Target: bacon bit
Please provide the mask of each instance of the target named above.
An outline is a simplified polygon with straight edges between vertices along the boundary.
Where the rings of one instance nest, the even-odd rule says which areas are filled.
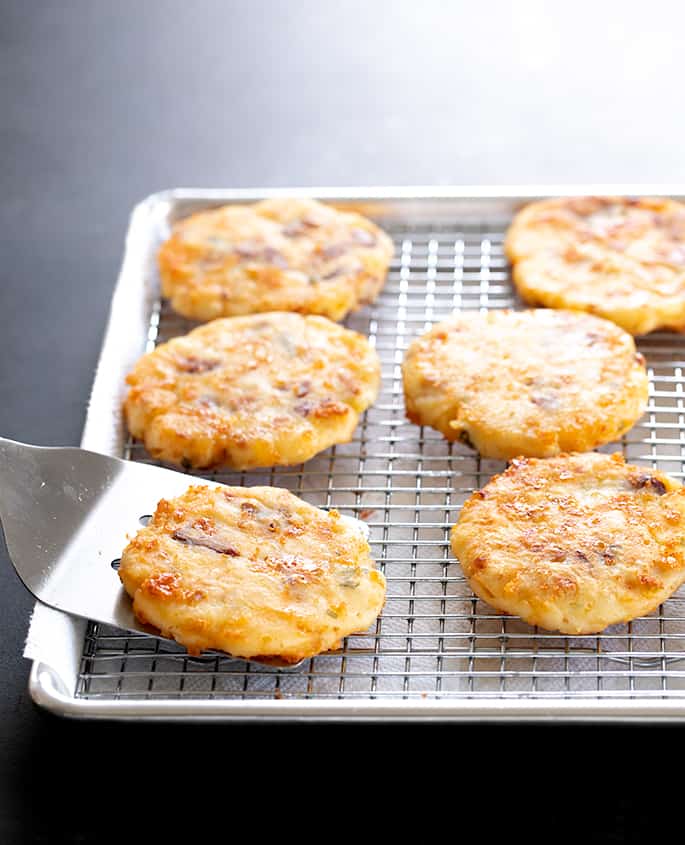
[[[370,509],[366,508],[359,511],[359,516],[362,520],[366,520],[374,514],[376,513],[376,509]]]
[[[311,380],[308,379],[303,381],[294,387],[293,391],[296,397],[301,398],[307,395],[311,388]]]
[[[320,224],[306,216],[299,220],[294,220],[284,225],[282,229],[283,235],[287,237],[297,237],[306,234],[306,230],[319,228]]]
[[[179,370],[188,373],[195,374],[207,372],[215,369],[219,366],[221,362],[215,359],[202,359],[191,355],[176,358],[176,363]]]
[[[241,556],[238,550],[222,541],[220,537],[215,537],[208,533],[203,529],[198,529],[194,524],[189,526],[183,526],[172,534],[172,539],[189,545],[203,547],[207,548],[218,553],[234,557]],[[211,531],[215,534],[215,528]]]
[[[255,516],[257,514],[258,510],[257,506],[250,502],[243,502],[240,506],[241,510],[251,516]]]
[[[235,252],[242,258],[251,259],[283,268],[287,267],[288,263],[284,255],[279,251],[271,246],[267,246],[251,241],[239,243],[235,248]]]
[[[305,227],[302,221],[298,220],[294,220],[284,226],[282,230],[283,235],[287,237],[297,237],[305,233]]]
[[[637,489],[642,489],[646,487],[649,487],[659,496],[666,494],[666,487],[663,482],[654,476],[646,475],[641,475],[639,476],[630,478],[630,484]]]
[[[353,228],[351,231],[351,235],[354,241],[363,246],[371,247],[376,244],[376,239],[373,234],[365,229],[359,228]]]
[[[259,256],[263,246],[253,241],[245,241],[235,246],[235,251],[239,256],[247,258]]]
[[[341,256],[347,252],[348,248],[345,243],[339,243],[335,244],[331,244],[320,249],[321,256],[326,260],[337,258]]]
[[[550,394],[537,395],[531,396],[531,402],[544,409],[544,410],[555,411],[559,409],[560,405],[558,397]]]
[[[585,335],[588,341],[588,345],[592,346],[593,345],[600,341],[600,342],[604,340],[604,338],[596,332],[590,331],[586,331]]]
[[[343,267],[338,267],[327,273],[320,278],[324,281],[330,280],[341,275],[345,272]]]
[[[557,562],[561,562],[567,560],[567,553],[565,549],[558,545],[551,544],[547,548],[547,553],[550,559]]]

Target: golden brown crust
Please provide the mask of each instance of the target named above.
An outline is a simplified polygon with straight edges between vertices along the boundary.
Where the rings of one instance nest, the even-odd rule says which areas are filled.
[[[159,346],[140,360],[126,380],[130,387],[125,403],[125,414],[132,436],[142,439],[153,457],[187,467],[229,466],[238,469],[300,463],[333,444],[349,441],[362,412],[376,399],[380,381],[380,364],[376,352],[363,336],[318,316],[302,316],[292,313],[274,313],[216,320]]]
[[[177,312],[192,319],[206,321],[220,317],[272,311],[288,311],[323,315],[338,321],[350,311],[374,300],[383,286],[393,251],[392,241],[381,229],[365,217],[308,199],[271,199],[252,205],[231,205],[198,213],[175,224],[171,237],[161,247],[158,258],[163,293]]]
[[[244,658],[267,658],[274,662],[293,663],[335,647],[344,636],[367,629],[381,611],[385,597],[385,578],[376,568],[363,534],[340,518],[336,511],[324,512],[300,500],[287,490],[267,487],[242,488],[194,486],[180,497],[160,502],[150,522],[134,536],[122,554],[119,574],[139,619],[181,643],[194,655],[211,648]]]
[[[513,265],[513,278],[519,293],[528,303],[557,308],[570,308],[588,311],[612,320],[633,334],[643,334],[658,328],[679,329],[685,324],[685,205],[665,198],[574,197],[546,200],[530,204],[517,214],[507,233],[504,249]]]
[[[519,458],[466,502],[451,535],[451,545],[474,592],[498,610],[517,615],[530,624],[575,635],[597,633],[614,623],[625,622],[653,611],[685,581],[685,489],[662,472],[624,464],[623,456],[588,453],[545,459]]]
[[[643,357],[637,354],[633,338],[611,322],[582,313],[541,309],[519,312],[462,313],[433,327],[410,345],[402,366],[407,416],[413,422],[438,429],[448,440],[460,440],[476,448],[483,456],[508,459],[520,455],[546,457],[565,451],[584,451],[616,439],[629,430],[644,411],[648,397],[648,380]]]

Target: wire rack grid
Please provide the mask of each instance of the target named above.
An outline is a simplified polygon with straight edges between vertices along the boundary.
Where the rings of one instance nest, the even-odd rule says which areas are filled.
[[[478,223],[427,225],[379,221],[394,238],[396,249],[385,288],[376,303],[351,316],[345,324],[369,337],[382,361],[382,389],[376,404],[364,415],[351,443],[333,447],[303,465],[246,473],[211,473],[213,479],[229,484],[269,484],[286,487],[316,506],[333,507],[368,523],[373,554],[387,577],[387,602],[373,629],[346,639],[339,650],[309,659],[295,669],[277,669],[213,654],[192,657],[174,643],[88,623],[75,696],[90,699],[338,699],[497,698],[685,698],[685,616],[682,595],[674,596],[648,617],[612,627],[598,636],[567,637],[530,627],[514,617],[502,616],[473,595],[449,549],[449,533],[466,498],[504,468],[503,462],[482,459],[465,446],[447,443],[437,432],[411,424],[405,419],[400,364],[409,341],[455,310],[479,310],[520,307],[512,288],[502,243],[509,220],[492,218]],[[646,415],[614,449],[622,449],[628,460],[658,468],[682,479],[685,459],[685,344],[678,336],[654,334],[638,343],[648,362],[651,398]],[[158,301],[151,313],[148,347],[187,331],[192,326]],[[125,458],[151,461],[139,444],[128,442]]]

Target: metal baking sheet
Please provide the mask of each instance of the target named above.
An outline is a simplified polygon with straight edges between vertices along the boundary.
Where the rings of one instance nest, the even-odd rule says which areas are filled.
[[[311,658],[295,670],[279,670],[215,655],[191,657],[175,644],[75,620],[40,606],[32,625],[30,691],[35,701],[56,712],[79,717],[179,719],[263,718],[506,719],[680,719],[685,717],[685,591],[680,591],[650,616],[608,629],[599,636],[569,637],[543,631],[498,614],[472,594],[449,550],[448,535],[464,500],[503,467],[404,419],[400,363],[410,340],[453,311],[519,307],[501,245],[513,212],[524,203],[542,196],[602,193],[683,196],[682,187],[593,185],[577,187],[444,189],[173,190],[152,195],[134,209],[84,431],[83,447],[136,460],[150,460],[140,445],[129,441],[120,414],[125,374],[144,351],[193,327],[160,301],[155,254],[174,220],[211,205],[251,201],[272,195],[313,196],[354,207],[378,221],[394,239],[396,249],[386,286],[376,303],[350,316],[345,324],[368,336],[382,358],[382,394],[362,420],[351,443],[329,449],[303,465],[246,473],[215,472],[206,477],[232,484],[272,484],[286,487],[311,502],[367,521],[373,552],[388,580],[388,601],[376,625],[364,635],[349,637],[339,651]],[[683,477],[685,465],[685,337],[656,333],[638,341],[651,376],[649,409],[641,421],[616,445],[630,461]]]

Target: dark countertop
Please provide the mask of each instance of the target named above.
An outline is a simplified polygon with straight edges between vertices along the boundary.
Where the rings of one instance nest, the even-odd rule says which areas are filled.
[[[682,32],[685,14],[678,5],[656,6],[646,21],[643,5],[624,3],[602,11],[590,2],[560,5],[527,2],[475,4],[428,2],[193,2],[2,2],[0,8],[0,249],[3,270],[0,285],[0,434],[38,444],[78,444],[131,206],[148,193],[167,187],[563,183],[685,183]],[[0,833],[23,831],[39,840],[55,821],[31,810],[62,782],[82,776],[95,748],[98,776],[140,777],[146,768],[131,766],[136,747],[165,748],[169,737],[190,736],[178,727],[71,723],[39,711],[27,695],[28,664],[21,656],[32,601],[13,573],[3,550],[0,554],[0,710],[3,794]],[[61,803],[56,818],[83,837],[102,819],[97,802],[85,801],[80,786],[77,814]],[[209,743],[228,752],[235,736],[225,727],[193,729],[191,745]]]

